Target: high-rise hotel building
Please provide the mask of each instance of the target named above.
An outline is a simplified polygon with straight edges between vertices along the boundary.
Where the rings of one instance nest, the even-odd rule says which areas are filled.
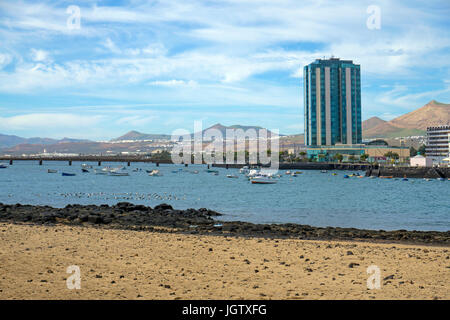
[[[329,146],[339,144],[360,144],[362,140],[361,113],[361,96],[360,65],[355,64],[349,60],[341,60],[338,58],[331,58],[329,59],[318,59],[304,67],[304,96],[305,144],[308,146]]]

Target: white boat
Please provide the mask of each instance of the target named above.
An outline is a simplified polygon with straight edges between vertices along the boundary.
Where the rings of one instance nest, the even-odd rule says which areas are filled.
[[[277,182],[277,180],[268,178],[260,177],[254,177],[256,178],[251,179],[251,183],[254,184],[276,184]]]
[[[250,178],[252,177],[256,177],[256,176],[260,175],[260,171],[258,170],[253,169],[249,171],[246,176]]]
[[[228,173],[227,178],[238,178],[238,176],[236,175],[229,174]]]
[[[3,163],[0,163],[0,169],[4,169],[8,168],[8,165]]]
[[[243,167],[238,171],[242,174],[247,174],[249,173],[249,169],[248,166],[245,166]]]
[[[107,167],[106,167],[101,170],[108,172],[113,172],[117,173],[121,171],[122,170],[126,170],[125,167],[121,166],[113,168]]]
[[[289,170],[284,173],[287,175],[291,175],[291,171]]]
[[[158,170],[152,170],[149,174],[149,176],[162,176],[162,173]]]
[[[121,172],[111,171],[109,173],[110,176],[129,176],[129,173],[125,172]]]
[[[92,165],[84,164],[83,164],[80,166],[84,169],[92,169]]]

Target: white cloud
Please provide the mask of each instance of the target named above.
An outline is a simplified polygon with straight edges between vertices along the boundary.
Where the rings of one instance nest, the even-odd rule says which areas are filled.
[[[72,128],[76,129],[80,128],[93,126],[102,120],[102,116],[84,116],[66,113],[32,113],[28,114],[8,117],[0,117],[0,130],[6,130],[4,131],[15,130],[42,129],[43,128],[62,129]]]
[[[107,38],[106,40],[102,42],[102,45],[113,53],[117,53],[115,54],[121,53],[121,51],[116,45],[110,38]]]
[[[36,49],[32,48],[31,51],[32,60],[38,62],[44,62],[48,60],[49,60],[49,54],[48,52],[44,50]]]
[[[136,128],[148,125],[152,123],[159,118],[157,115],[151,116],[143,116],[138,115],[134,116],[130,116],[121,118],[116,121],[117,124],[122,125],[127,125]]]
[[[12,56],[9,54],[4,53],[0,53],[0,70],[4,68],[6,66],[11,63],[12,59]]]
[[[197,84],[197,82],[192,80],[186,81],[182,80],[178,80],[172,79],[174,80],[160,81],[153,81],[149,83],[150,85],[159,86],[167,86],[169,87],[174,86],[196,86]]]

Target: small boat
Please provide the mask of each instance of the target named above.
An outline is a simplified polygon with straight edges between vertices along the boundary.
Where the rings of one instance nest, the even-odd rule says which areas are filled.
[[[110,171],[109,174],[111,176],[129,176],[129,173],[125,172]]]
[[[403,179],[402,177],[402,181],[408,181],[408,178],[404,177]]]
[[[46,171],[49,173],[57,173],[57,170],[49,169]]]
[[[220,171],[212,169],[207,169],[206,172],[211,173],[217,173]]]
[[[101,171],[95,170],[95,174],[98,175],[107,175],[108,173],[104,171]]]
[[[250,171],[249,170],[248,166],[245,166],[243,167],[238,171],[242,174],[246,174]]]
[[[291,174],[291,170],[290,172],[289,170],[285,172],[286,175],[290,175]]]
[[[229,174],[225,177],[230,178],[238,178],[238,176],[236,175]]]
[[[252,179],[251,182],[253,184],[276,184],[277,182],[276,180],[266,179]]]
[[[359,178],[364,178],[366,176],[359,175],[361,176],[356,176]]]
[[[391,179],[394,177],[392,176],[381,176],[378,178]]]
[[[82,168],[82,172],[85,173],[89,173],[89,170],[84,168]]]
[[[149,174],[149,176],[162,176],[162,172],[161,174],[159,170],[152,170]]]
[[[291,176],[293,177],[297,177],[297,174],[296,173],[292,173]]]
[[[302,174],[304,172],[300,171],[295,171],[295,174]]]
[[[321,173],[327,173],[329,171],[325,170],[321,170]]]
[[[441,178],[437,178],[438,181],[445,181],[445,178],[439,177]]]
[[[368,178],[373,179],[378,178],[375,176],[371,176]]]
[[[337,176],[339,174],[335,173],[332,173],[333,176]]]
[[[84,164],[82,164],[81,167],[85,169],[92,169],[92,165]]]
[[[62,176],[76,176],[76,174],[72,173],[70,173],[62,172]]]
[[[351,176],[347,175],[342,176],[345,178],[349,178]]]
[[[4,169],[8,168],[8,165],[1,163],[0,165],[0,169]]]

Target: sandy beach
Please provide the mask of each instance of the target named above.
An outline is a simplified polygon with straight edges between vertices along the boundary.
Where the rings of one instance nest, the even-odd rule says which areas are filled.
[[[233,237],[106,229],[84,226],[16,224],[5,222],[0,224],[0,299],[450,299],[450,263],[448,246],[423,246],[403,244],[285,239],[272,239],[253,237]],[[68,266],[77,265],[81,273],[81,289],[68,290],[66,280],[71,274],[66,273]],[[369,265],[379,266],[381,287],[377,289],[368,289],[367,282],[369,275],[366,271]]]

